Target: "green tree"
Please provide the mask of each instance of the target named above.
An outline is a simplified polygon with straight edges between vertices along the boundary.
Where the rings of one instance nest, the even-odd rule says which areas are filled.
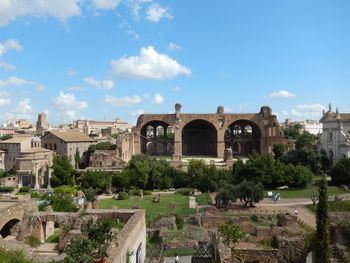
[[[314,149],[316,146],[317,136],[310,133],[306,131],[303,132],[303,133],[298,136],[295,143],[296,149],[300,149],[305,148]]]
[[[45,194],[42,198],[42,200],[46,201],[46,205],[51,205],[54,211],[59,212],[76,212],[79,210],[73,202],[73,197],[76,195],[77,191],[74,187],[64,186],[62,186],[60,187],[55,188],[53,194]]]
[[[254,203],[256,203],[262,200],[263,200],[263,191],[264,189],[261,183],[255,183],[251,181],[248,181],[244,180],[244,181],[237,185],[233,187],[233,195],[237,197],[241,202],[244,206],[249,207],[247,206],[254,207]]]
[[[53,165],[52,167],[54,171],[53,170],[53,175],[51,179],[52,186],[57,187],[55,186],[68,185],[74,185],[75,183],[74,175],[75,171],[70,163],[70,162],[67,156],[60,156],[56,155],[53,159]]]
[[[341,184],[350,185],[350,158],[342,158],[333,166],[330,172],[330,175],[332,179],[332,183],[336,184],[337,185]]]
[[[283,158],[283,162],[287,164],[291,164],[296,165],[301,164],[301,165],[309,167],[314,174],[321,174],[321,157],[319,151],[312,149],[304,147],[299,149],[290,151],[286,154],[285,154]]]
[[[233,263],[234,255],[234,250],[240,241],[244,238],[245,234],[242,228],[239,226],[233,224],[233,221],[229,220],[224,224],[219,226],[218,229],[222,237],[222,240],[223,244],[230,248],[231,254],[231,260]]]
[[[280,160],[280,158],[284,155],[285,151],[285,147],[284,144],[278,143],[280,144],[275,144],[274,143],[273,148],[272,152],[273,150],[275,160]]]
[[[283,129],[283,131],[285,138],[295,140],[299,137],[300,133],[299,129],[293,127],[291,128],[287,128]]]
[[[227,207],[230,203],[231,202],[235,202],[237,198],[235,194],[235,189],[233,185],[229,184],[227,184],[218,191],[215,197],[216,205],[217,206],[222,206]]]
[[[330,263],[329,239],[329,222],[328,207],[327,184],[325,176],[320,183],[319,192],[319,198],[317,206],[316,215],[316,223],[317,225],[316,234],[315,255],[317,263]]]
[[[93,243],[91,240],[82,238],[80,237],[76,237],[71,240],[71,241],[66,247],[64,251],[67,254],[64,260],[64,263],[92,263],[94,258],[93,256],[94,248]]]
[[[81,173],[81,174],[77,181],[78,181],[83,189],[86,189],[91,188],[96,189],[98,193],[102,193],[106,192],[111,189],[112,183],[112,174],[111,172],[97,171],[89,171]]]

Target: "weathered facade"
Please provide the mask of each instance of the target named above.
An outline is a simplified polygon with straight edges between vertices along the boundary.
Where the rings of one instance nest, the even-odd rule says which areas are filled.
[[[275,115],[272,115],[272,110],[267,106],[261,107],[260,113],[246,114],[230,114],[224,113],[224,108],[219,106],[216,113],[210,114],[181,114],[181,104],[175,104],[175,114],[144,114],[139,116],[136,127],[134,130],[134,154],[145,153],[153,155],[173,155],[174,159],[183,156],[202,156],[223,157],[225,148],[231,148],[234,156],[243,156],[256,153],[271,153],[274,144],[284,142],[282,132]]]
[[[120,158],[117,150],[96,150],[95,152],[90,155],[89,166],[91,167],[108,168],[114,167],[119,168],[123,168],[125,164],[125,162]]]
[[[344,158],[350,158],[350,113],[339,113],[337,108],[335,113],[332,110],[331,105],[329,105],[329,109],[327,112],[323,112],[323,116],[320,121],[323,125],[323,131],[320,137],[320,148],[323,148],[334,165],[339,159]]]
[[[48,131],[42,138],[42,146],[47,149],[54,151],[57,155],[67,155],[73,167],[76,167],[75,160],[75,156],[77,152],[81,160],[82,161],[84,153],[88,150],[89,146],[96,143],[96,141],[83,133],[74,131],[64,132]]]

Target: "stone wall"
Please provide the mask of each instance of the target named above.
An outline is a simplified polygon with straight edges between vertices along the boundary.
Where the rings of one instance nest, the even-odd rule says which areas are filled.
[[[35,201],[30,200],[28,201],[0,201],[0,203],[4,204],[8,204],[7,206],[0,210],[0,229],[2,229],[5,224],[11,220],[16,219],[21,221],[24,216],[28,213],[32,213],[38,211],[37,205],[36,205]]]
[[[206,229],[216,228],[220,225],[224,224],[229,220],[233,221],[235,225],[239,225],[243,228],[245,232],[251,234],[255,234],[255,227],[252,226],[249,222],[249,218],[245,216],[238,217],[222,216],[211,216],[203,215],[201,218],[201,226]]]

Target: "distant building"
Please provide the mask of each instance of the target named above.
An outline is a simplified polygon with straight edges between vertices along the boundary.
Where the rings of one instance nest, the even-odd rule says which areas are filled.
[[[31,123],[28,121],[23,119],[19,119],[21,120],[18,120],[18,124],[19,128],[23,129],[27,129],[31,127]]]
[[[16,167],[18,178],[18,187],[27,186],[37,189],[41,188],[45,185],[46,187],[50,188],[51,171],[50,168],[53,163],[53,158],[54,152],[50,150],[41,147],[41,140],[37,137],[33,137],[31,141],[31,148],[22,151],[20,155],[16,160]]]
[[[91,144],[96,144],[96,140],[93,139],[81,132],[75,131],[57,132],[59,131],[48,131],[42,138],[42,146],[47,149],[54,151],[56,154],[69,156],[68,157],[73,167],[76,167],[75,162],[75,156],[78,152],[82,163],[84,160],[84,154],[88,149]]]
[[[45,113],[42,113],[38,114],[38,121],[36,123],[36,130],[39,132],[41,132],[49,129],[49,123],[47,121],[47,117]]]
[[[109,168],[123,168],[125,164],[125,163],[119,156],[119,154],[117,150],[96,150],[95,152],[90,155],[89,165],[90,167]]]
[[[335,113],[332,110],[331,105],[329,105],[329,109],[327,112],[323,112],[323,116],[320,121],[323,125],[323,132],[319,139],[320,139],[320,148],[324,149],[334,164],[340,159],[345,157],[350,158],[350,113],[339,113],[337,108]]]
[[[126,130],[131,129],[132,126],[125,122],[120,122],[118,118],[114,121],[106,121],[84,120],[78,120],[73,123],[74,124],[74,128],[81,131],[87,135],[93,135],[108,134],[117,133],[118,131],[122,131]]]
[[[53,155],[53,151],[41,148],[41,142],[38,137],[26,136],[17,136],[17,137],[0,142],[0,169],[9,170],[16,170],[17,175],[1,181],[1,184],[7,186],[14,186],[18,187],[27,186],[37,189],[41,188],[44,185],[49,185],[49,179],[51,174],[50,169],[52,165]]]
[[[291,128],[295,126],[296,125],[300,125],[301,127],[300,132],[302,132],[306,131],[312,134],[317,135],[322,133],[322,126],[323,126],[321,122],[314,120],[295,121],[295,122],[290,121],[290,119],[287,119],[280,125],[284,128]]]
[[[4,141],[0,141],[0,150],[1,150],[5,151],[4,166],[5,170],[8,170],[15,169],[16,163],[16,159],[20,157],[22,151],[24,151],[31,148],[31,144],[32,136],[18,136]]]
[[[1,150],[0,151],[0,170],[5,170],[5,151]]]

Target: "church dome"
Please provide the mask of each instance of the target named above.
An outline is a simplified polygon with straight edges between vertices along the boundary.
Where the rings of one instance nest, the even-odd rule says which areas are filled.
[[[40,143],[41,141],[42,140],[38,137],[33,137],[31,142],[34,143]]]

